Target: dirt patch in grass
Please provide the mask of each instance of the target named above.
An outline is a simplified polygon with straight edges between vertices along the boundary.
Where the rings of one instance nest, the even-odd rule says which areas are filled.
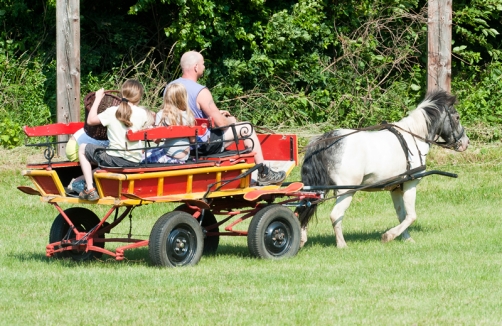
[[[40,148],[26,147],[17,147],[19,148],[9,149],[0,148],[0,172],[7,171],[20,171],[26,168],[26,164],[29,163],[43,162],[47,161],[43,154],[44,150]]]
[[[428,155],[427,162],[428,165],[435,165],[439,166],[448,164],[453,165],[461,165],[474,164],[490,166],[501,165],[502,163],[502,142],[487,143],[471,142],[468,149],[464,152],[457,152],[453,150],[450,150],[435,146],[434,145]]]

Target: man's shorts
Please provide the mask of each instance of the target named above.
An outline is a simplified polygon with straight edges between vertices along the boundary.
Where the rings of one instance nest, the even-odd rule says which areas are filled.
[[[198,151],[200,156],[205,156],[220,153],[224,151],[223,140],[223,133],[225,133],[221,130],[215,130],[210,132],[209,143],[204,144],[200,146]]]
[[[97,145],[91,144],[87,144],[85,148],[85,155],[89,162],[93,162],[101,166],[116,167],[133,167],[138,166],[138,163],[132,162],[121,157],[112,156],[106,153],[106,150],[101,150],[96,153],[94,152],[98,149],[105,149],[105,147]]]

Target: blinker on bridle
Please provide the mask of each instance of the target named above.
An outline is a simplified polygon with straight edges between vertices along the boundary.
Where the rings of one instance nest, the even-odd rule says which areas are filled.
[[[454,125],[452,117],[450,110],[453,106],[450,106],[445,110],[448,116],[451,129],[454,140],[453,142],[437,142],[435,139],[434,143],[443,147],[449,148],[453,148],[454,150],[458,150],[458,149],[461,145],[461,139],[465,132],[465,128],[461,125],[461,132],[458,134],[461,136],[457,136],[455,132],[457,128],[454,128]],[[444,125],[444,119],[446,119],[446,115],[445,115],[441,124],[441,129],[438,135],[438,138],[440,133],[441,133]]]

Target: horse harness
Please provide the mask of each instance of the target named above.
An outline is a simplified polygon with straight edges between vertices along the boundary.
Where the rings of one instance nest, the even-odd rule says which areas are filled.
[[[417,138],[423,141],[428,144],[433,144],[444,148],[457,150],[461,144],[461,140],[462,136],[465,132],[465,128],[463,126],[459,137],[455,134],[452,116],[450,109],[451,105],[447,110],[445,110],[448,116],[453,135],[454,141],[449,143],[445,142],[438,142],[436,137],[436,140],[430,140],[414,133],[399,126],[394,124],[383,121],[380,125],[376,125],[362,128],[353,129],[354,131],[347,134],[333,137],[326,138],[313,143],[306,146],[307,147],[311,146],[319,142],[336,141],[340,139],[344,138],[350,135],[363,131],[376,131],[386,129],[390,131],[395,134],[404,150],[407,161],[409,166],[408,154],[409,150],[407,144],[402,135],[397,129],[399,129],[411,135],[416,143]],[[443,119],[442,126],[444,123],[444,119],[446,119],[446,114]],[[420,154],[421,165],[422,163],[422,159]],[[305,149],[301,150],[304,151]],[[417,148],[418,151],[418,145]]]
[[[407,143],[402,134],[391,124],[389,124],[385,121],[383,121],[381,125],[385,127],[382,129],[386,129],[392,133],[396,136],[404,152],[407,163],[407,164],[406,168],[408,172],[411,168],[410,156],[414,154],[410,151]],[[417,144],[415,143],[419,154],[421,166],[423,165],[421,152],[420,151]]]
[[[447,110],[445,110],[448,116],[450,124],[451,130],[452,128],[452,134],[454,139],[453,143],[441,142],[434,141],[433,143],[442,147],[449,148],[453,148],[456,150],[460,147],[461,143],[461,139],[465,132],[465,129],[462,125],[462,127],[459,138],[455,133],[455,129],[453,123],[452,115],[450,111],[450,110],[451,105]],[[444,124],[444,119],[446,119],[446,114],[443,119],[442,127]]]
[[[416,137],[424,141],[429,144],[434,141],[428,141],[422,137],[400,127],[396,125],[387,123],[385,120],[380,125],[357,129],[354,132],[340,136],[332,137],[335,141],[357,132],[375,130],[387,130],[394,134],[398,140],[404,153],[406,160],[406,172],[394,177],[377,182],[379,183],[363,186],[357,189],[347,191],[343,194],[354,193],[366,189],[374,188],[376,187],[381,188],[386,191],[393,191],[401,188],[402,183],[393,183],[389,187],[384,184],[400,178],[404,178],[417,172],[425,170],[426,166],[423,164],[422,155],[415,138]],[[420,166],[416,168],[411,169],[411,163],[410,158],[413,154],[409,148],[408,144],[401,133],[397,128],[398,128],[412,135],[415,142],[420,161]],[[334,198],[338,198],[338,194],[334,196],[323,198],[317,200],[312,203],[316,204]]]

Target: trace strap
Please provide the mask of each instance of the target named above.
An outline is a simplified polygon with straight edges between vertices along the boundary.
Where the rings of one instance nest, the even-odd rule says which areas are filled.
[[[382,124],[385,128],[386,129],[393,133],[397,138],[404,152],[407,163],[407,171],[409,171],[411,167],[410,158],[409,160],[409,155],[413,155],[411,151],[410,151],[407,143],[402,135],[398,130],[394,128],[394,126],[384,121]]]

